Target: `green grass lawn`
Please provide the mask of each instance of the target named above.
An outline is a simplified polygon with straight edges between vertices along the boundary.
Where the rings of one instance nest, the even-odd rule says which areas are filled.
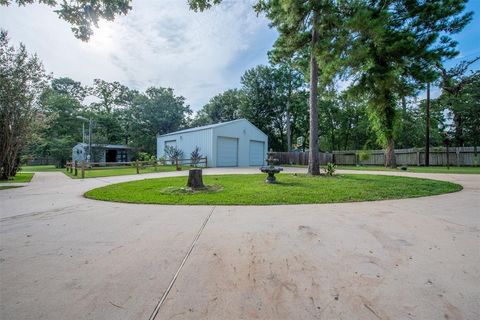
[[[456,167],[452,166],[449,170],[447,167],[436,166],[426,167],[408,166],[407,172],[424,173],[439,173],[472,174],[480,174],[480,167]],[[386,168],[382,166],[350,166],[338,165],[337,168],[339,170],[350,170],[373,171],[388,171],[395,172],[402,171],[398,168],[396,169]],[[287,167],[293,167],[308,168],[304,165],[281,165]]]
[[[35,173],[17,173],[15,177],[12,178],[14,179],[8,180],[0,180],[0,183],[19,183],[30,182],[34,174]]]
[[[105,177],[127,175],[132,175],[136,174],[136,168],[129,166],[127,167],[118,167],[100,168],[96,168],[92,170],[85,170],[85,178]],[[172,165],[166,165],[164,166],[157,166],[157,170],[155,171],[154,167],[148,167],[140,169],[140,174],[148,173],[163,172],[175,171],[176,167]],[[64,168],[63,172],[72,178],[77,179],[81,178],[81,171],[82,170],[78,169],[78,175],[74,176],[72,173],[68,172]]]
[[[450,167],[450,170],[446,167],[434,166],[427,167],[407,166],[407,172],[426,173],[445,173],[468,174],[480,174],[480,167]],[[354,170],[377,171],[402,171],[399,169],[392,169],[381,166],[337,166],[337,169],[344,170]]]
[[[0,186],[0,190],[11,189],[15,188],[19,188],[22,186]]]
[[[21,169],[22,172],[45,172],[60,171],[65,170],[61,168],[57,168],[53,165],[36,165],[34,166],[22,166]]]
[[[250,175],[226,175],[204,176],[205,185],[217,186],[221,189],[215,192],[173,193],[169,190],[181,188],[186,185],[187,177],[180,177],[148,179],[111,185],[91,190],[84,194],[88,198],[101,200],[136,203],[197,205],[267,205],[344,202],[367,201],[404,198],[426,196],[458,191],[462,189],[460,185],[448,182],[417,178],[373,175],[342,175],[331,177],[288,174],[278,174],[277,184],[265,184],[265,174],[254,174]]]

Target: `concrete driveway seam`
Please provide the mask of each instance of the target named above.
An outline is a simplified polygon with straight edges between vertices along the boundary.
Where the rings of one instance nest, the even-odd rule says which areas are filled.
[[[160,299],[150,317],[149,316],[149,320],[154,320],[156,317],[162,305],[167,297],[182,269],[192,252],[205,227],[209,221],[216,207],[214,206],[207,217],[205,219],[202,225],[199,230],[195,236],[193,241],[189,249],[175,273],[169,285]]]

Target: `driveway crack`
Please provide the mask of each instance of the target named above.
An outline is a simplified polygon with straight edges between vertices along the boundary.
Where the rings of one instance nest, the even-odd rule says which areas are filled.
[[[202,225],[196,235],[188,251],[184,257],[181,263],[177,269],[169,285],[158,302],[151,315],[148,320],[154,320],[156,317],[162,305],[166,299],[176,280],[182,269],[192,252],[197,242],[205,227],[209,221],[216,207],[214,206],[207,217],[205,219]]]

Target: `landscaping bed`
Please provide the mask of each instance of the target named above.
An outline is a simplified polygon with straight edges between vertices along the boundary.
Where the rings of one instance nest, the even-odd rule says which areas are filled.
[[[310,176],[303,174],[277,174],[277,184],[268,184],[264,182],[266,175],[262,174],[249,174],[247,175],[207,175],[203,177],[205,183],[210,189],[189,192],[185,189],[187,177],[175,177],[150,179],[114,184],[88,191],[85,195],[88,198],[100,200],[133,203],[163,204],[200,205],[269,205],[292,204],[327,203],[366,201],[407,198],[435,195],[458,191],[462,189],[460,185],[448,182],[433,180],[407,177],[353,174],[337,175],[332,177],[320,176]]]

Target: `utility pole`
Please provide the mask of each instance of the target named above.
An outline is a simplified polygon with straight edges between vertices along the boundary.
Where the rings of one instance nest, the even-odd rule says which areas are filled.
[[[92,138],[91,140],[92,136],[92,120],[90,117],[89,122],[89,161],[92,162]]]
[[[82,143],[85,143],[85,125],[83,121],[82,124]]]
[[[428,82],[427,84],[427,88],[426,109],[426,126],[425,147],[425,166],[429,166],[429,153],[430,137],[429,132],[430,134],[430,82]]]
[[[87,159],[90,163],[91,162],[92,156],[92,124],[93,122],[91,118],[88,119],[82,116],[77,116],[76,118],[86,122],[87,120],[89,124],[88,133],[88,148]],[[82,124],[83,134],[83,140],[85,140],[85,134],[84,123]]]

